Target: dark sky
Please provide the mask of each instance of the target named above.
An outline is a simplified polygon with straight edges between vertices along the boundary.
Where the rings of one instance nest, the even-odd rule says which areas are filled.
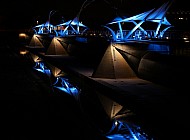
[[[2,6],[1,4],[0,13],[0,29],[10,29],[29,28],[35,24],[37,19],[42,23],[48,20],[49,13],[52,9],[56,11],[51,17],[52,22],[59,22],[63,19],[67,20],[72,19],[76,16],[85,0],[31,0],[33,1],[25,0],[16,0],[14,1],[10,0],[6,0]],[[80,15],[80,20],[82,20],[84,24],[90,25],[107,23],[117,15],[121,15],[132,16],[139,13],[144,12],[153,8],[157,8],[169,0],[95,0],[95,1],[86,6],[82,11]],[[182,0],[175,0],[170,9],[189,9],[188,1]],[[87,1],[93,1],[89,0]]]

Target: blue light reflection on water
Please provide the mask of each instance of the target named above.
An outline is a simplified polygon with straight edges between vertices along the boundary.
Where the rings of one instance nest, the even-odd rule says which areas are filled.
[[[80,89],[76,86],[75,86],[72,84],[70,82],[68,78],[65,78],[61,76],[59,77],[57,77],[55,82],[53,83],[53,87],[58,89],[74,97],[76,98],[74,99],[78,99],[80,93]]]
[[[159,52],[165,54],[169,54],[170,52],[170,46],[169,45],[161,44],[149,44],[147,49],[149,50],[147,51],[154,51]]]
[[[61,91],[65,92],[63,93],[68,93],[70,95],[75,96],[73,97],[78,98],[78,94],[80,93],[80,89],[76,86],[75,86],[70,83],[68,78],[61,76],[57,77],[56,78],[54,77],[56,80],[57,81],[53,82],[51,86],[60,90]],[[51,77],[52,73],[51,75],[51,70],[47,67],[46,66],[43,61],[38,61],[40,62],[35,62],[35,66],[33,68],[38,71],[42,73],[48,75],[46,76]]]
[[[40,62],[35,62],[35,66],[32,68],[34,69],[45,74],[49,76],[51,75],[51,70],[47,68],[43,62],[42,61]]]
[[[132,126],[133,125],[129,125],[125,122],[117,121],[120,123],[120,127],[113,126],[115,127],[113,128],[118,130],[116,131],[111,131],[111,133],[107,134],[106,137],[111,140],[153,140],[153,138],[149,138],[147,137],[149,136],[142,131],[138,131],[140,130],[140,126],[137,126],[132,128]],[[172,44],[174,46],[171,46],[167,44],[149,44],[147,48],[147,51],[155,51],[164,54],[185,55],[189,55],[190,53],[190,49],[188,41],[187,43],[184,43],[180,44],[183,47],[179,47],[179,44]],[[59,90],[72,96],[76,99],[78,99],[81,91],[81,89],[74,85],[69,82],[71,81],[67,78],[69,77],[57,77],[57,80],[53,83],[52,87],[53,87]],[[40,61],[35,63],[34,69],[47,75],[48,76],[52,75],[51,72],[51,70],[46,67],[43,61]],[[133,124],[134,127],[136,125],[134,124]]]
[[[106,136],[108,139],[113,140],[153,140],[153,138],[152,138],[145,133],[141,128],[141,127],[131,123],[125,122],[119,120],[115,120],[113,125],[110,131]]]
[[[147,138],[147,134],[143,133],[145,132],[140,131],[140,127],[135,125],[135,124],[130,125],[125,122],[119,121],[120,120],[115,120],[115,122],[113,124],[112,128],[110,128],[110,132],[108,133],[107,133],[106,137],[111,140],[148,140]],[[59,90],[72,96],[77,100],[79,99],[79,94],[81,93],[81,89],[74,85],[70,83],[68,77],[64,77],[60,76],[55,78],[56,80],[52,83],[52,87],[53,87]],[[41,62],[36,62],[34,67],[33,68],[38,71],[48,76],[51,76],[51,70],[46,67],[43,61],[39,61]]]

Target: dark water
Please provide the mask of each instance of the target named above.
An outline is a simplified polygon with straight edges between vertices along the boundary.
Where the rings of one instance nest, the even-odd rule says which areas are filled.
[[[0,57],[1,59],[0,63],[1,67],[0,72],[1,85],[0,100],[0,122],[1,126],[0,139],[5,140],[29,140],[40,139],[44,140],[46,139],[50,140],[67,139],[77,139],[90,140],[105,139],[98,133],[97,129],[92,128],[88,123],[79,106],[77,101],[72,97],[66,94],[60,94],[53,91],[48,78],[42,74],[40,74],[32,69],[33,65],[30,60],[24,57],[19,54],[20,44],[17,32],[2,32],[0,39]]]
[[[157,51],[163,54],[173,55],[178,56],[190,56],[190,42],[181,41],[179,42],[168,44],[164,45],[166,44],[151,44],[148,46],[148,50],[153,51]]]

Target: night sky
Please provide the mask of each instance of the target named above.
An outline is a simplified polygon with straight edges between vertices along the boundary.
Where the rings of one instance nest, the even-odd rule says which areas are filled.
[[[31,27],[35,24],[38,19],[39,23],[43,23],[48,20],[49,12],[53,10],[57,11],[51,16],[51,23],[55,24],[60,23],[64,20],[66,21],[74,18],[80,10],[82,5],[85,0],[31,0],[33,1],[25,0],[26,1],[21,0],[9,1],[11,0],[6,0],[0,9],[0,30],[21,29],[26,29]],[[139,13],[144,12],[153,8],[157,8],[169,0],[95,0],[85,7],[82,11],[80,15],[80,20],[86,25],[91,27],[97,25],[101,24],[105,24],[109,22],[118,15],[121,16],[132,16]],[[174,1],[170,9],[179,9],[188,10],[189,7],[187,3],[189,1],[181,0],[174,0]],[[87,0],[90,2],[91,0]]]

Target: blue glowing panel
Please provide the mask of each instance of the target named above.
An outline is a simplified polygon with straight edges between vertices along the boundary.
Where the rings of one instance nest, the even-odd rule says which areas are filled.
[[[71,84],[70,84],[68,79],[61,77],[57,77],[56,81],[54,82],[53,87],[58,89],[64,92],[69,94],[70,95],[77,97],[78,97],[79,92],[78,88],[75,87]]]
[[[62,23],[56,26],[63,26],[74,25],[78,25],[82,27],[88,27],[86,26],[80,22],[75,20],[69,20],[69,21]]]
[[[51,29],[52,30],[54,26],[53,25],[49,23],[49,21],[46,22],[46,23],[34,26],[32,29],[38,34],[42,34],[46,32],[47,34],[47,32],[50,33],[51,33]]]
[[[111,22],[106,25],[111,24],[118,23],[122,21],[123,19],[121,17],[117,17],[113,19],[112,22]]]
[[[111,140],[147,140],[151,138],[144,132],[143,131],[140,127],[131,123],[124,122],[117,120],[116,119],[113,127],[112,126],[112,131],[108,132],[110,133],[106,135],[107,138]]]
[[[117,17],[111,22],[107,24],[112,24],[120,22],[131,22],[137,20],[145,20],[145,18],[155,9],[152,9],[148,11],[134,16],[128,18],[122,19],[118,17]]]
[[[56,88],[64,92],[69,94],[70,95],[76,95],[74,96],[78,95],[79,92],[77,88],[73,87],[68,90],[67,88],[63,87],[54,86],[54,88]]]
[[[48,75],[48,76],[52,74],[51,73],[50,69],[49,69],[45,66],[43,62],[36,62],[34,67],[33,68],[38,71]]]
[[[165,3],[159,8],[150,14],[147,18],[147,20],[154,22],[161,22],[163,24],[167,25],[171,25],[167,20],[165,16],[167,11],[171,5],[171,4],[169,1]]]
[[[129,135],[122,134],[124,135],[120,134],[115,134],[107,136],[108,139],[113,140],[130,140],[131,139]]]
[[[166,3],[165,3],[159,8],[150,14],[147,19],[148,20],[156,19],[159,20],[163,19],[163,18],[165,15],[170,5],[169,6],[169,1]]]
[[[134,16],[127,18],[122,20],[122,22],[130,22],[136,20],[145,20],[146,18],[154,9],[152,9],[148,11]]]
[[[76,39],[75,40],[79,42],[87,43],[88,41],[88,39],[84,37],[76,37]]]
[[[157,19],[152,20],[154,19],[152,19],[151,22],[154,22],[159,23],[161,21],[162,24],[170,26],[171,24],[171,22],[170,24],[166,18],[165,16],[162,21]]]
[[[161,44],[149,44],[148,49],[150,51],[154,51],[162,53],[164,52],[165,53],[169,53],[170,49],[171,48],[167,45]]]

